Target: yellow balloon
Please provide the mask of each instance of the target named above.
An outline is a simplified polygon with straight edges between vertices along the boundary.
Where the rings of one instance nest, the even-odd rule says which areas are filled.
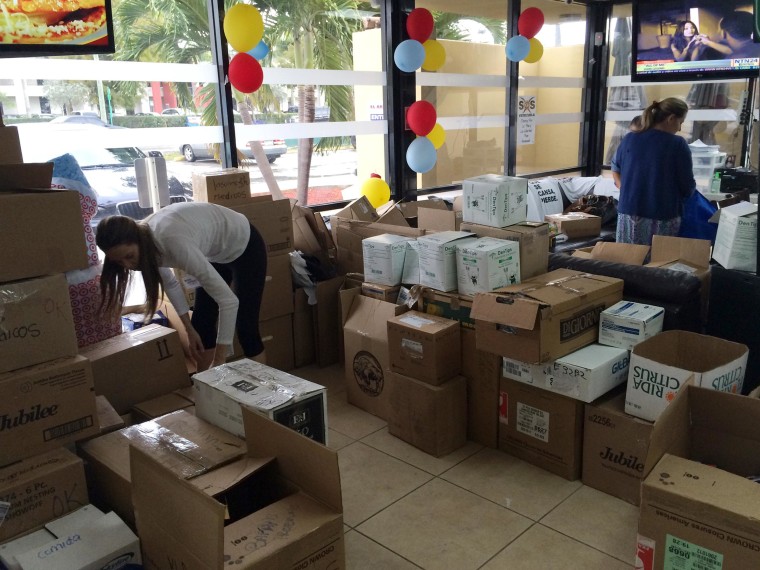
[[[247,52],[254,48],[262,39],[264,28],[263,19],[258,9],[252,5],[246,4],[236,4],[226,12],[223,23],[223,29],[227,40],[234,50],[241,53]]]
[[[528,55],[522,60],[527,63],[534,63],[540,60],[543,54],[544,49],[542,44],[538,39],[534,37],[529,40],[530,46]]]
[[[387,183],[380,178],[373,177],[366,180],[361,187],[361,195],[366,196],[374,208],[378,208],[390,200],[390,189]]]
[[[426,137],[432,142],[435,149],[439,149],[444,144],[446,137],[445,131],[442,126],[437,122],[431,131]]]
[[[425,52],[425,58],[421,68],[428,71],[435,71],[441,68],[445,62],[446,58],[446,54],[445,49],[441,43],[433,39],[429,39],[422,44]]]

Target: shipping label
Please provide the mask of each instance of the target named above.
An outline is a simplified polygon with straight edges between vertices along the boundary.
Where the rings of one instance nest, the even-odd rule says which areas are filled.
[[[664,569],[669,570],[723,570],[723,555],[719,553],[681,539],[667,533],[666,537],[664,559]]]
[[[516,430],[520,432],[548,444],[549,438],[549,426],[550,414],[547,412],[526,404],[518,402],[516,406]]]

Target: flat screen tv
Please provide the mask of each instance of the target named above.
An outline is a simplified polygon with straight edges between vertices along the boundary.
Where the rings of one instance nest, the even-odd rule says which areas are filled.
[[[642,0],[633,2],[632,82],[687,81],[757,77],[760,73],[760,43],[754,43],[754,18],[752,1],[742,0]]]
[[[78,55],[114,52],[114,39],[111,0],[0,0],[0,57],[14,57],[64,55]]]

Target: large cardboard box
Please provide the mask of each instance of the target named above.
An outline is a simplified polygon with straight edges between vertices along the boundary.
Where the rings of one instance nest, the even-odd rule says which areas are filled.
[[[475,330],[462,326],[461,334],[462,346],[462,373],[467,379],[467,439],[494,449],[498,447],[498,409],[500,368],[498,356],[476,349]]]
[[[399,295],[400,285],[391,286],[365,282],[366,283],[362,283],[361,291],[362,295],[373,298],[392,303],[396,303]]]
[[[625,409],[627,413],[651,421],[655,421],[673,399],[686,380],[693,375],[695,385],[719,391],[741,394],[748,356],[748,349],[746,345],[692,332],[675,330],[663,332],[636,345],[632,351],[628,377]]]
[[[367,281],[390,286],[400,285],[404,266],[404,261],[407,248],[408,238],[391,234],[382,234],[378,236],[365,238],[362,242],[362,246],[364,265],[364,276]]]
[[[91,361],[94,380],[95,392],[106,397],[119,414],[126,414],[135,404],[167,393],[190,384],[184,354],[177,330],[152,324],[82,348],[79,353]]]
[[[288,199],[273,200],[271,196],[257,196],[236,204],[229,205],[230,208],[244,215],[260,233],[266,245],[267,251],[269,256],[289,254],[294,248],[294,238],[293,223],[291,215],[291,203]]]
[[[194,399],[197,417],[241,437],[245,436],[242,408],[246,407],[325,445],[327,441],[327,416],[326,389],[322,386],[249,359],[243,359],[206,370],[193,375]]]
[[[316,359],[315,350],[314,315],[306,293],[303,288],[298,288],[294,293],[293,335],[294,351],[294,366],[297,368],[313,363]]]
[[[178,476],[184,479],[196,477],[219,466],[230,462],[244,455],[246,447],[245,441],[181,409],[150,421],[131,426],[84,442],[79,447],[79,453],[87,462],[91,496],[93,503],[112,509],[129,524],[134,524],[134,514],[132,502],[132,481],[130,473],[129,448],[136,447],[144,450]]]
[[[261,304],[259,317],[260,321],[270,320],[281,316],[290,314],[294,312],[293,295],[289,294],[293,287],[290,259],[290,256],[275,255],[268,258],[267,263],[267,274]]]
[[[331,365],[340,361],[342,342],[342,329],[341,312],[339,306],[339,291],[343,286],[346,279],[341,275],[328,280],[318,282],[316,286],[316,303],[313,307],[313,315],[315,346],[317,364],[322,367]],[[300,345],[295,344],[295,351],[299,350]]]
[[[507,378],[523,383],[546,389],[553,368],[554,362],[551,361],[539,364],[533,364],[505,357],[500,360],[502,360],[502,375]]]
[[[625,383],[628,377],[629,357],[628,350],[615,347],[604,346],[599,344],[592,344],[554,361],[546,378],[546,389],[586,402],[591,402],[618,386]]]
[[[293,330],[292,324],[293,320],[292,314],[288,314],[266,321],[259,322],[259,329],[266,353],[266,360],[269,365],[280,370],[286,371],[291,370],[295,367],[294,353]],[[237,353],[239,357],[243,356],[242,349],[236,341],[239,352]]]
[[[457,271],[456,252],[457,248],[475,242],[477,238],[469,232],[458,232],[450,231],[430,234],[418,238],[419,249],[420,281],[421,285],[442,291],[452,291],[457,289]]]
[[[420,278],[419,248],[419,244],[416,239],[414,240],[409,240],[407,243],[401,282],[407,285],[417,285],[421,283]]]
[[[131,464],[138,532],[141,538],[144,556],[159,570],[191,568],[220,570],[232,564],[237,568],[251,570],[308,568],[315,570],[329,570],[345,568],[344,533],[340,476],[337,453],[277,423],[246,409],[244,419],[248,445],[246,455],[228,466],[213,470],[203,476],[187,481],[158,462],[143,450],[132,448]]]
[[[713,250],[713,259],[727,269],[734,269],[755,272],[757,268],[757,217],[758,205],[746,202],[718,209],[719,216],[718,229]]]
[[[13,371],[0,374],[0,466],[33,456],[98,433],[97,414],[92,371],[89,360],[80,356],[64,358]]]
[[[23,163],[22,153],[21,149],[19,136],[17,127],[13,126],[2,126],[0,129],[0,163],[7,164],[18,164]]]
[[[428,289],[424,289],[419,300],[421,312],[442,317],[449,319],[458,321],[463,328],[475,330],[475,323],[470,317],[473,301],[472,297],[460,295],[456,292],[442,292]]]
[[[760,419],[760,400],[687,385],[654,425],[645,469],[638,528],[638,567],[655,570],[674,568],[747,569],[760,568],[760,486],[750,478],[760,473],[760,441],[755,427]]]
[[[492,174],[486,174],[478,177],[466,179],[462,182],[463,194],[463,221],[497,227],[504,227],[525,221],[527,217],[528,179]]]
[[[62,357],[75,356],[78,350],[67,281],[62,273],[55,275],[10,283],[0,284],[0,372],[21,368]]]
[[[387,321],[387,331],[390,360],[390,368],[393,372],[414,378],[433,385],[439,385],[461,372],[461,353],[460,324],[449,319],[415,311],[409,311],[399,316],[391,318]]]
[[[46,176],[48,189],[34,190],[16,190],[0,191],[0,226],[2,230],[4,247],[0,248],[0,282],[5,282],[80,269],[89,267],[78,192],[50,189],[52,163]],[[0,176],[16,177],[15,172],[5,173],[11,166],[0,170]],[[24,168],[28,165],[13,165],[14,169]]]
[[[238,203],[243,200],[251,199],[250,173],[245,170],[234,168],[207,172],[193,172],[192,177],[193,199],[197,201],[214,203],[226,206]]]
[[[387,320],[405,312],[405,307],[356,294],[348,307],[342,301],[344,313],[343,324],[344,337],[345,377],[348,402],[374,415],[387,420],[390,409],[390,401],[387,390],[387,383],[391,380],[389,375],[390,367],[387,331]]]
[[[571,239],[583,237],[588,237],[599,236],[601,231],[601,217],[581,212],[571,212],[573,213],[553,214],[547,215],[545,218],[547,222],[556,224],[558,231]]]
[[[39,528],[54,517],[61,515],[89,503],[83,461],[64,447],[20,461],[0,469],[0,502],[8,504],[3,510],[4,515],[0,530],[0,544],[20,534]]]
[[[389,433],[435,457],[447,455],[466,444],[467,435],[467,395],[466,378],[457,376],[435,386],[407,376],[393,373],[394,380],[389,385],[391,405],[391,410],[388,422]]]
[[[463,213],[461,207],[461,202],[458,206],[455,201],[454,207],[451,211],[443,200],[423,200],[418,202],[417,213],[418,222],[416,227],[431,231],[459,231],[463,217]]]
[[[561,357],[596,341],[598,337],[599,316],[602,311],[622,299],[623,280],[610,277],[600,276],[564,269],[560,269],[490,293],[482,293],[475,296],[471,316],[476,322],[478,348],[528,363],[540,363]]]
[[[582,437],[584,404],[577,400],[508,379],[502,378],[500,382],[499,409],[499,449],[569,480],[579,479],[581,472]]]
[[[664,320],[664,308],[641,303],[626,301],[621,301],[602,312],[600,317],[599,334],[599,343],[607,346],[618,347],[630,350],[638,343],[661,332]]]
[[[479,292],[489,292],[499,288],[520,282],[520,267],[519,246],[518,242],[485,237],[457,247],[456,252],[458,292],[465,295],[473,295]]]

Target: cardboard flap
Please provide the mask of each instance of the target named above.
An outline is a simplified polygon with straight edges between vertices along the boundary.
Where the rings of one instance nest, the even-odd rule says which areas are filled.
[[[691,439],[690,424],[690,390],[693,386],[694,379],[692,374],[683,384],[675,398],[665,409],[656,421],[652,432],[642,475],[644,479],[663,456],[667,453],[684,457],[688,457]]]
[[[397,226],[406,227],[410,227],[408,222],[401,211],[394,202],[389,202],[390,206],[384,212],[380,214],[377,223],[387,224]]]
[[[365,221],[377,221],[378,215],[375,209],[371,204],[366,196],[362,196],[349,203],[346,207],[334,214],[334,217],[343,219]]]
[[[147,529],[159,528],[172,536],[193,536],[194,540],[184,545],[187,550],[202,563],[204,568],[222,568],[224,534],[223,530],[225,511],[224,506],[211,497],[198,492],[191,484],[173,474],[142,450],[130,446],[130,468],[132,484],[132,498],[135,509],[138,536],[150,531]]]
[[[507,325],[526,330],[532,330],[536,327],[538,311],[541,307],[540,303],[532,299],[522,298],[509,294],[475,294],[470,315],[471,319]]]
[[[17,127],[13,126],[0,126],[0,163],[16,164],[23,163],[22,153],[21,149],[19,136]],[[0,125],[3,123],[0,118]]]
[[[418,213],[419,215],[419,210],[424,208],[431,209],[448,210],[446,203],[442,200],[423,200],[418,202]]]
[[[329,448],[310,439],[295,431],[242,406],[243,417],[249,457],[276,457],[280,473],[287,479],[313,498],[322,502],[338,513],[343,511],[342,502],[341,484],[337,453]]]
[[[642,265],[650,249],[649,246],[611,242],[599,242],[594,245],[592,252],[592,258],[605,261],[635,265]]]
[[[259,458],[245,457],[238,460],[205,473],[189,480],[190,484],[202,491],[209,496],[214,496],[228,489],[247,478],[256,472],[273,462],[276,458],[270,457]]]
[[[667,262],[680,260],[699,267],[707,267],[709,263],[711,251],[711,242],[706,240],[656,235],[653,236],[651,252],[651,262]]]
[[[53,163],[28,163],[24,164],[0,164],[0,190],[35,189],[42,189],[50,191],[53,169]]]

